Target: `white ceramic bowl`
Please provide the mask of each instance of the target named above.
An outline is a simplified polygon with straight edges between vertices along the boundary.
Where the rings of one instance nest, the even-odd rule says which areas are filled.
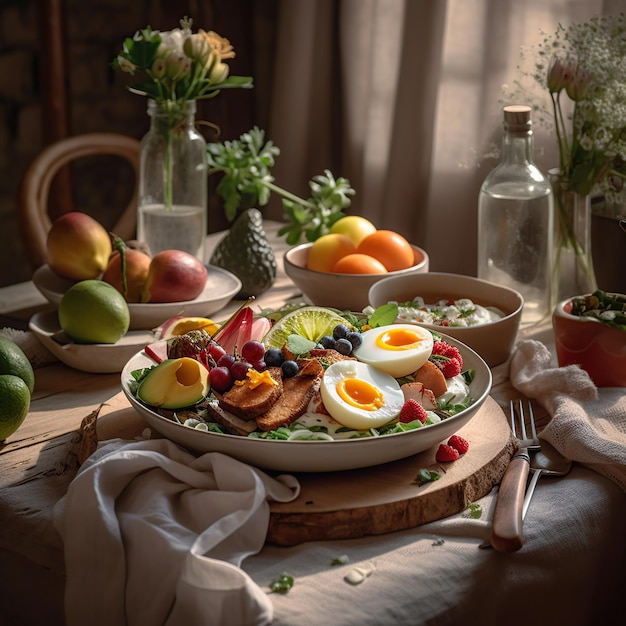
[[[93,373],[116,373],[121,372],[127,362],[136,352],[155,340],[151,331],[130,331],[115,344],[77,344],[68,339],[62,331],[58,321],[56,310],[37,313],[29,320],[29,329],[52,354],[63,363],[77,370]]]
[[[299,287],[306,298],[314,305],[335,308],[341,310],[361,311],[369,303],[368,295],[370,287],[385,277],[411,275],[428,272],[429,264],[429,258],[426,252],[413,244],[415,264],[409,268],[383,274],[344,274],[311,270],[306,267],[308,256],[312,243],[304,243],[289,249],[284,256],[284,267],[287,274],[295,284]]]
[[[122,388],[131,405],[145,418],[151,427],[178,444],[199,452],[220,452],[264,469],[289,472],[323,472],[348,470],[372,466],[405,458],[431,448],[448,438],[468,422],[480,409],[490,392],[492,383],[491,372],[483,360],[472,350],[452,338],[446,337],[450,344],[457,346],[463,358],[465,367],[473,369],[475,374],[470,387],[470,394],[473,404],[463,411],[436,424],[403,433],[371,438],[329,441],[282,441],[251,438],[192,429],[161,416],[137,400],[130,391],[131,371],[155,364],[143,351],[132,357],[120,375]]]
[[[392,301],[399,302],[410,301],[419,296],[423,297],[426,304],[433,304],[442,299],[470,298],[476,304],[496,307],[504,313],[505,317],[497,321],[486,324],[463,327],[446,327],[425,323],[418,324],[437,332],[442,332],[461,341],[475,350],[485,361],[491,367],[504,362],[509,358],[515,343],[519,327],[523,305],[523,297],[515,290],[472,277],[458,274],[432,272],[425,274],[417,274],[385,278],[373,285],[369,292],[369,303],[373,308]]]
[[[205,287],[200,295],[193,300],[173,303],[129,303],[130,330],[142,330],[155,328],[172,317],[179,315],[207,317],[223,308],[241,290],[241,282],[238,277],[224,269],[211,265],[207,265],[208,275]],[[37,289],[54,305],[58,306],[65,292],[74,282],[63,278],[54,273],[48,265],[44,265],[36,270],[32,280]]]
[[[571,314],[573,297],[556,304],[552,319],[556,351],[559,366],[578,365],[587,372],[598,387],[626,387],[626,332],[608,325],[592,317],[585,317]],[[626,299],[625,294],[609,294],[621,296]]]

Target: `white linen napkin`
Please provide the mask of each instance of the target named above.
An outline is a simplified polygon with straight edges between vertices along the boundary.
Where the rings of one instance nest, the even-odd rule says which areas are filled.
[[[209,453],[196,457],[167,439],[134,442],[114,440],[99,448],[84,464],[53,512],[54,524],[63,539],[67,577],[65,597],[67,626],[121,626],[236,625],[259,625],[271,623],[274,608],[266,594],[239,566],[246,557],[259,551],[264,546],[270,515],[268,500],[289,501],[297,497],[300,487],[293,476],[279,476],[275,479],[261,471],[220,453]]]
[[[563,367],[550,367],[550,353],[543,343],[533,340],[524,340],[517,345],[510,362],[510,379],[513,386],[529,398],[535,398],[551,415],[551,419],[540,435],[570,460],[579,462],[610,478],[626,492],[626,388],[602,388],[598,390],[586,371],[575,365]]]

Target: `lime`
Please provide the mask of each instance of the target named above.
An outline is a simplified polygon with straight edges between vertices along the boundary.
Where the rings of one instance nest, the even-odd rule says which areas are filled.
[[[122,294],[109,284],[99,280],[89,279],[77,283],[68,289],[63,296],[58,309],[58,315],[60,326],[67,336],[77,343],[93,344],[97,343],[110,344],[116,343],[128,330],[130,322],[130,315],[128,306]]]
[[[30,405],[30,393],[27,385],[22,378],[11,374],[4,374],[0,376],[0,441],[3,441],[12,434],[20,427],[29,411]]]
[[[333,329],[340,324],[346,324],[346,320],[338,313],[327,308],[308,306],[296,310],[279,319],[276,323],[264,337],[263,342],[267,347],[273,347],[282,348],[287,341],[289,336],[294,334],[316,343],[325,335],[332,335]]]
[[[5,374],[11,374],[20,378],[26,383],[30,394],[33,392],[35,380],[33,369],[31,363],[22,350],[16,343],[6,338],[0,337],[0,375]]]

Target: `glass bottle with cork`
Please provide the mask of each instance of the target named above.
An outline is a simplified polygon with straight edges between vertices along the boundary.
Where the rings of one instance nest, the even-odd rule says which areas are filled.
[[[552,313],[551,274],[553,243],[553,194],[551,184],[533,162],[534,145],[530,107],[523,105],[504,106],[504,126],[501,161],[486,177],[480,189],[478,208],[478,256],[477,273],[479,278],[515,289],[521,293],[525,301],[521,323],[522,327],[537,323]]]

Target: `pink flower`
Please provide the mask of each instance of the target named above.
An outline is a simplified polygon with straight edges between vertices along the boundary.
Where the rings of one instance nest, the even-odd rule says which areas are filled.
[[[548,69],[547,78],[547,85],[550,93],[558,93],[569,85],[572,81],[574,77],[574,68],[572,62],[568,59],[563,61],[554,55],[551,59]]]
[[[585,96],[589,88],[593,81],[593,75],[588,71],[579,67],[578,67],[571,82],[565,86],[568,97],[575,102],[582,100]]]

